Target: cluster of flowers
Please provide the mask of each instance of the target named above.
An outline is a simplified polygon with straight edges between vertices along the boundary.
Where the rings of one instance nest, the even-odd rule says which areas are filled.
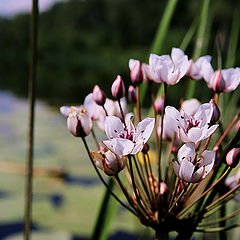
[[[240,82],[240,67],[214,71],[210,62],[212,57],[208,56],[200,57],[197,61],[189,60],[182,50],[173,47],[171,56],[166,55],[159,56],[155,54],[150,54],[149,65],[133,59],[129,60],[130,77],[135,87],[131,85],[128,90],[128,99],[133,107],[133,113],[127,113],[127,102],[125,98],[125,88],[122,78],[118,75],[111,87],[112,96],[115,100],[108,99],[98,85],[93,88],[93,92],[86,96],[83,105],[70,107],[64,106],[60,108],[61,113],[67,117],[67,127],[74,136],[82,138],[91,160],[98,174],[103,182],[107,186],[98,169],[99,168],[116,181],[124,194],[129,205],[124,204],[116,195],[112,193],[117,200],[139,218],[143,224],[150,226],[157,231],[166,227],[165,231],[177,230],[176,223],[190,207],[189,203],[195,204],[194,198],[201,194],[202,198],[216,185],[226,177],[227,173],[220,177],[217,182],[210,186],[203,192],[203,187],[198,188],[198,183],[208,176],[212,169],[220,164],[218,155],[219,147],[230,130],[239,118],[239,114],[234,119],[228,128],[220,138],[213,150],[207,150],[212,135],[219,126],[215,123],[219,120],[220,112],[218,105],[218,97],[221,92],[227,92],[235,90]],[[166,92],[167,86],[176,84],[185,76],[194,80],[204,79],[209,87],[213,89],[215,94],[213,99],[208,103],[201,104],[197,99],[190,99],[182,102],[179,110],[171,106],[166,106]],[[151,94],[154,113],[154,118],[148,117],[142,120],[139,89],[142,82],[147,83],[152,90]],[[232,168],[238,165],[240,153],[240,147],[234,145],[226,155],[227,164]],[[98,127],[105,132],[108,139],[99,143],[93,131],[92,120],[96,121]],[[154,83],[164,83],[164,95],[155,99],[154,87],[152,87]],[[90,151],[85,138],[92,132],[98,151]],[[162,152],[163,140],[168,143],[168,149],[164,163],[167,167],[163,176]],[[118,174],[123,169],[129,186],[124,186]],[[155,148],[147,143],[155,128]],[[232,188],[240,187],[238,181]],[[233,183],[230,179],[229,186]],[[201,147],[203,140],[205,144]]]

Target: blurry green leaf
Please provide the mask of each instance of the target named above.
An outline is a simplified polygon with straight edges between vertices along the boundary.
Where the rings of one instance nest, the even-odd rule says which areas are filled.
[[[203,47],[204,45],[204,41],[206,32],[208,16],[209,6],[210,0],[204,0],[201,14],[199,27],[196,41],[194,50],[193,59],[195,60],[201,56]],[[187,91],[186,94],[186,99],[189,99],[193,97],[195,89],[196,81],[190,81],[188,85]]]

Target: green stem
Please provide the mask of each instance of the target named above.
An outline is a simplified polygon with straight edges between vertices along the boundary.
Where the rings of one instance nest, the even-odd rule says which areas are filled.
[[[34,123],[35,101],[35,87],[36,77],[37,55],[37,44],[38,22],[38,0],[32,0],[32,7],[30,23],[30,64],[29,62],[30,67],[29,76],[29,121],[28,144],[28,152],[26,170],[25,196],[25,223],[24,236],[24,240],[29,240],[31,233],[31,221],[32,215],[31,217],[32,203],[32,187],[33,165],[33,160],[34,138]]]
[[[101,203],[100,211],[99,211],[96,222],[94,228],[93,233],[91,237],[92,240],[101,239],[102,233],[104,232],[103,230],[106,226],[105,227],[105,223],[107,219],[107,214],[106,214],[108,210],[107,208],[111,199],[111,195],[109,191],[105,191],[105,193]],[[113,180],[114,179],[110,178],[107,184],[108,184],[108,188],[112,191],[113,191],[114,185],[115,185]]]

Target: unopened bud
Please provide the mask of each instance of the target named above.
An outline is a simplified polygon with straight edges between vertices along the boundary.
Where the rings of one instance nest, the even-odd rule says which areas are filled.
[[[168,188],[165,182],[160,182],[160,195],[162,195],[166,193],[168,189]]]
[[[140,84],[143,80],[143,76],[141,66],[141,64],[139,60],[130,59],[129,62],[129,67],[131,71],[130,76],[133,83]]]
[[[92,121],[85,108],[81,107],[80,108],[72,107],[71,107],[69,115],[67,119],[67,126],[71,133],[76,137],[85,137],[89,135],[92,129]]]
[[[122,79],[120,75],[119,74],[113,83],[111,88],[111,92],[113,97],[118,99],[122,98],[125,94],[125,87]]]
[[[234,168],[238,165],[240,158],[240,148],[234,148],[232,149],[231,149],[228,153],[226,157],[226,161],[229,166],[233,168]]]
[[[164,102],[164,97],[161,96],[157,98],[154,104],[154,108],[156,113],[159,114],[161,114],[163,112]]]
[[[221,70],[216,70],[218,71],[215,71],[211,79],[212,84],[213,88],[214,91],[220,93],[218,92],[222,92],[224,90],[225,86],[224,80],[222,78]]]
[[[98,85],[95,85],[93,89],[93,100],[99,105],[103,106],[105,104],[106,98],[105,94],[104,93],[100,88]]]
[[[212,104],[213,110],[212,117],[210,122],[213,124],[219,120],[220,116],[220,111],[217,104],[216,104],[214,99],[211,99],[210,102]]]
[[[137,101],[137,96],[136,89],[131,85],[130,84],[128,91],[128,99],[130,103],[133,103]]]

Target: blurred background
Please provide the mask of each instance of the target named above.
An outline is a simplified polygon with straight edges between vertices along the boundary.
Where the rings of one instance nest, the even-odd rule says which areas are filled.
[[[128,64],[129,58],[136,58],[146,62],[161,18],[168,1],[150,0],[39,0],[40,11],[39,22],[38,50],[37,85],[37,100],[35,135],[35,170],[33,208],[33,239],[66,240],[88,239],[93,228],[95,219],[103,197],[104,189],[92,168],[79,140],[71,136],[66,127],[66,121],[59,113],[59,106],[67,104],[80,104],[96,83],[110,96],[110,87],[117,74],[121,74],[127,87],[130,83]],[[0,0],[0,173],[0,239],[22,239],[23,224],[24,180],[24,163],[26,158],[28,111],[27,95],[29,66],[29,13],[31,6],[31,0]],[[205,36],[207,42],[203,47],[202,53],[212,55],[214,68],[217,69],[217,38],[221,41],[223,64],[227,54],[233,14],[237,1],[212,0],[210,4],[208,24]],[[161,48],[161,54],[169,54],[172,47],[179,47],[195,16],[200,15],[201,0],[178,1],[167,35]],[[115,204],[109,232],[108,239],[148,239],[149,230],[143,229],[135,218]],[[212,93],[200,81],[197,86],[197,97],[204,102]],[[169,103],[175,104],[180,89],[184,86],[180,83],[171,89]],[[191,57],[195,43],[193,38],[185,52]],[[240,66],[240,47],[236,54],[235,66]],[[97,132],[98,138],[105,138],[103,133]],[[145,106],[149,103],[146,99]]]

